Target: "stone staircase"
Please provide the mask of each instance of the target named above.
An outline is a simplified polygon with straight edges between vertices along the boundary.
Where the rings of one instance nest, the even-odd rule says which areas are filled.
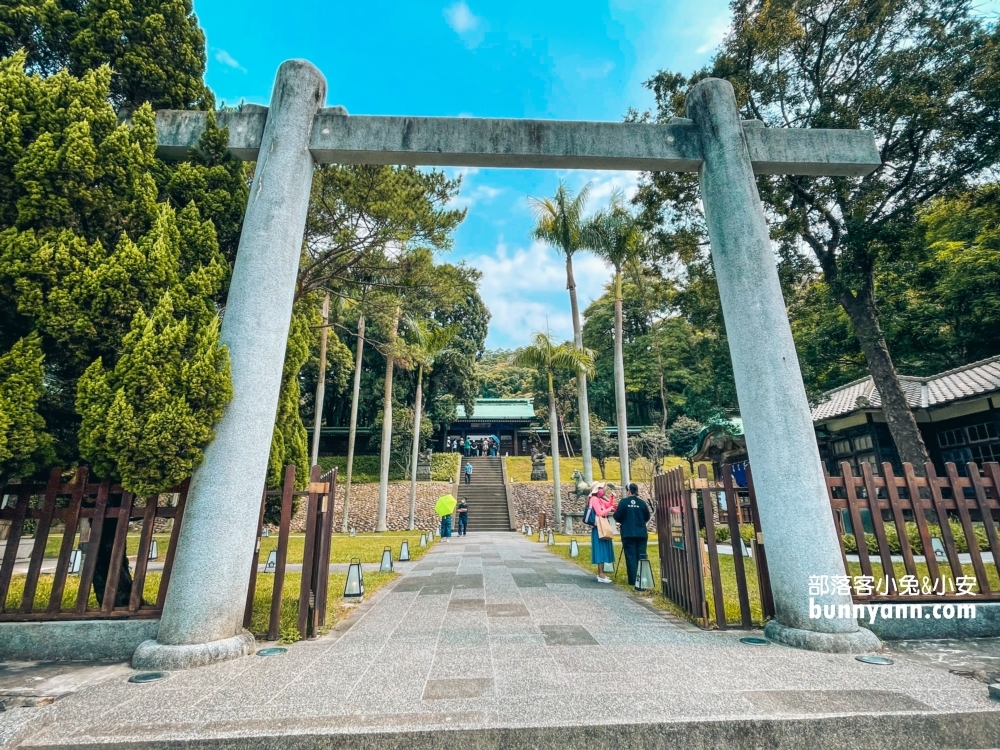
[[[469,503],[468,532],[488,532],[511,531],[506,492],[503,480],[501,461],[501,457],[472,457],[462,459],[460,475],[461,480],[456,493],[457,498],[465,497]],[[464,467],[467,461],[473,465],[472,484],[465,484]],[[457,518],[455,529],[457,533]]]

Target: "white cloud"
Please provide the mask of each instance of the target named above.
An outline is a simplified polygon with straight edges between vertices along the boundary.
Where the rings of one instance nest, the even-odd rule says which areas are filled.
[[[240,71],[245,73],[248,71],[242,65],[225,50],[219,48],[214,55],[216,61],[226,66]]]
[[[635,195],[638,189],[638,180],[640,173],[631,171],[583,170],[575,170],[560,173],[560,177],[568,182],[574,192],[580,190],[585,184],[590,183],[590,191],[585,211],[588,215],[596,212],[606,207],[613,192],[617,189],[623,192],[626,201],[630,201]]]
[[[721,43],[724,39],[730,28],[730,19],[728,14],[715,17],[707,26],[704,32],[703,43],[695,50],[696,54],[705,54],[714,51]]]
[[[464,0],[460,0],[443,11],[446,21],[451,28],[459,35],[469,48],[475,47],[482,41],[486,27],[482,19],[474,14]]]
[[[615,68],[615,64],[609,60],[603,63],[586,66],[577,67],[576,71],[579,78],[585,80],[605,79]]]
[[[484,253],[470,257],[467,261],[483,273],[479,291],[491,314],[489,346],[514,347],[525,345],[533,332],[548,329],[557,340],[572,339],[572,324],[568,294],[566,290],[565,264],[561,256],[537,240],[528,247],[518,247],[512,250],[501,240],[491,254]],[[574,273],[581,313],[591,301],[600,295],[611,273],[603,261],[588,253],[579,253],[574,256]]]
[[[503,188],[498,188],[491,185],[477,185],[471,188],[466,181],[457,195],[448,202],[448,208],[471,208],[478,203],[492,203],[497,196],[503,193]]]

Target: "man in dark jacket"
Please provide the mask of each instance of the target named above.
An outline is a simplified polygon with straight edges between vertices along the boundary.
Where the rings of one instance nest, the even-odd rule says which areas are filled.
[[[620,526],[621,541],[626,564],[629,585],[634,586],[637,573],[638,563],[641,556],[646,556],[648,534],[646,525],[650,520],[651,512],[647,503],[638,496],[638,485],[632,482],[628,487],[629,494],[621,500],[614,514],[614,519]]]

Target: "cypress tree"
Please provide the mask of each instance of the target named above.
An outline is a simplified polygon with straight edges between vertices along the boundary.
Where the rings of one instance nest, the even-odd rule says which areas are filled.
[[[204,242],[203,251],[209,254],[205,263],[197,265],[160,297],[149,315],[140,307],[122,341],[119,360],[108,368],[100,358],[93,362],[78,381],[77,409],[81,416],[80,451],[100,475],[121,477],[122,486],[142,496],[163,491],[189,476],[203,459],[203,450],[214,437],[213,427],[232,395],[227,351],[219,345],[219,320],[211,301],[226,274],[221,258],[212,256],[214,232],[209,222],[200,223],[193,205],[182,219],[189,237],[180,230],[172,208],[163,205],[154,228],[142,241],[164,261],[174,260],[173,278],[185,244]],[[198,257],[189,250],[184,257]]]
[[[191,0],[11,0],[0,5],[0,56],[7,57],[23,50],[30,71],[50,75],[64,68],[73,76],[82,77],[88,71],[107,65],[115,72],[110,82],[110,97],[116,109],[124,107],[130,111],[147,102],[155,108],[210,108],[214,99],[202,80],[206,66],[205,37],[193,12]]]
[[[43,355],[38,334],[32,334],[20,340],[6,354],[0,355],[0,476],[16,476],[31,475],[37,468],[44,468],[51,459],[51,439],[44,431],[44,421],[36,412],[36,405],[43,392]]]

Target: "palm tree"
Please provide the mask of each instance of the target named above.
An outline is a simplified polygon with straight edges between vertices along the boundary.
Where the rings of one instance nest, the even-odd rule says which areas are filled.
[[[386,519],[389,471],[391,459],[392,419],[392,391],[393,375],[397,346],[396,340],[401,306],[397,304],[393,317],[389,341],[386,352],[386,371],[384,384],[383,420],[380,459],[379,497],[375,532],[382,532],[387,531]]]
[[[409,530],[415,529],[415,515],[417,466],[420,441],[420,427],[422,416],[422,380],[425,369],[429,372],[437,360],[451,352],[449,345],[460,329],[458,324],[442,327],[416,320],[408,326],[411,336],[410,356],[417,368],[417,378],[413,422],[414,426],[411,462]]]
[[[348,533],[350,497],[352,483],[353,463],[356,439],[358,409],[359,401],[363,351],[365,340],[366,323],[363,308],[359,313],[357,328],[357,340],[349,433],[344,504],[342,528],[343,533]]]
[[[572,260],[574,253],[582,248],[582,214],[589,194],[590,184],[585,185],[574,197],[561,180],[555,194],[552,199],[531,199],[537,222],[533,234],[535,238],[559,250],[565,256],[566,266],[567,288],[569,292],[575,346],[583,349],[582,332]],[[593,482],[592,456],[589,414],[589,403],[586,377],[582,374],[577,378],[578,406],[584,479],[587,483]]]
[[[570,369],[579,373],[578,377],[585,378],[594,374],[593,353],[589,350],[564,343],[556,346],[549,334],[539,332],[534,335],[531,345],[518,349],[511,357],[512,364],[533,369],[547,378],[548,389],[550,446],[553,463],[554,511],[557,528],[561,520],[561,499],[559,461],[558,415],[556,409],[554,382],[554,372],[558,369]]]
[[[612,194],[609,207],[592,217],[583,228],[583,246],[591,250],[611,264],[614,269],[615,316],[614,365],[617,424],[622,486],[627,487],[630,480],[623,352],[622,291],[623,267],[631,260],[638,256],[642,241],[642,234],[634,217],[624,205],[622,193],[617,190]]]

